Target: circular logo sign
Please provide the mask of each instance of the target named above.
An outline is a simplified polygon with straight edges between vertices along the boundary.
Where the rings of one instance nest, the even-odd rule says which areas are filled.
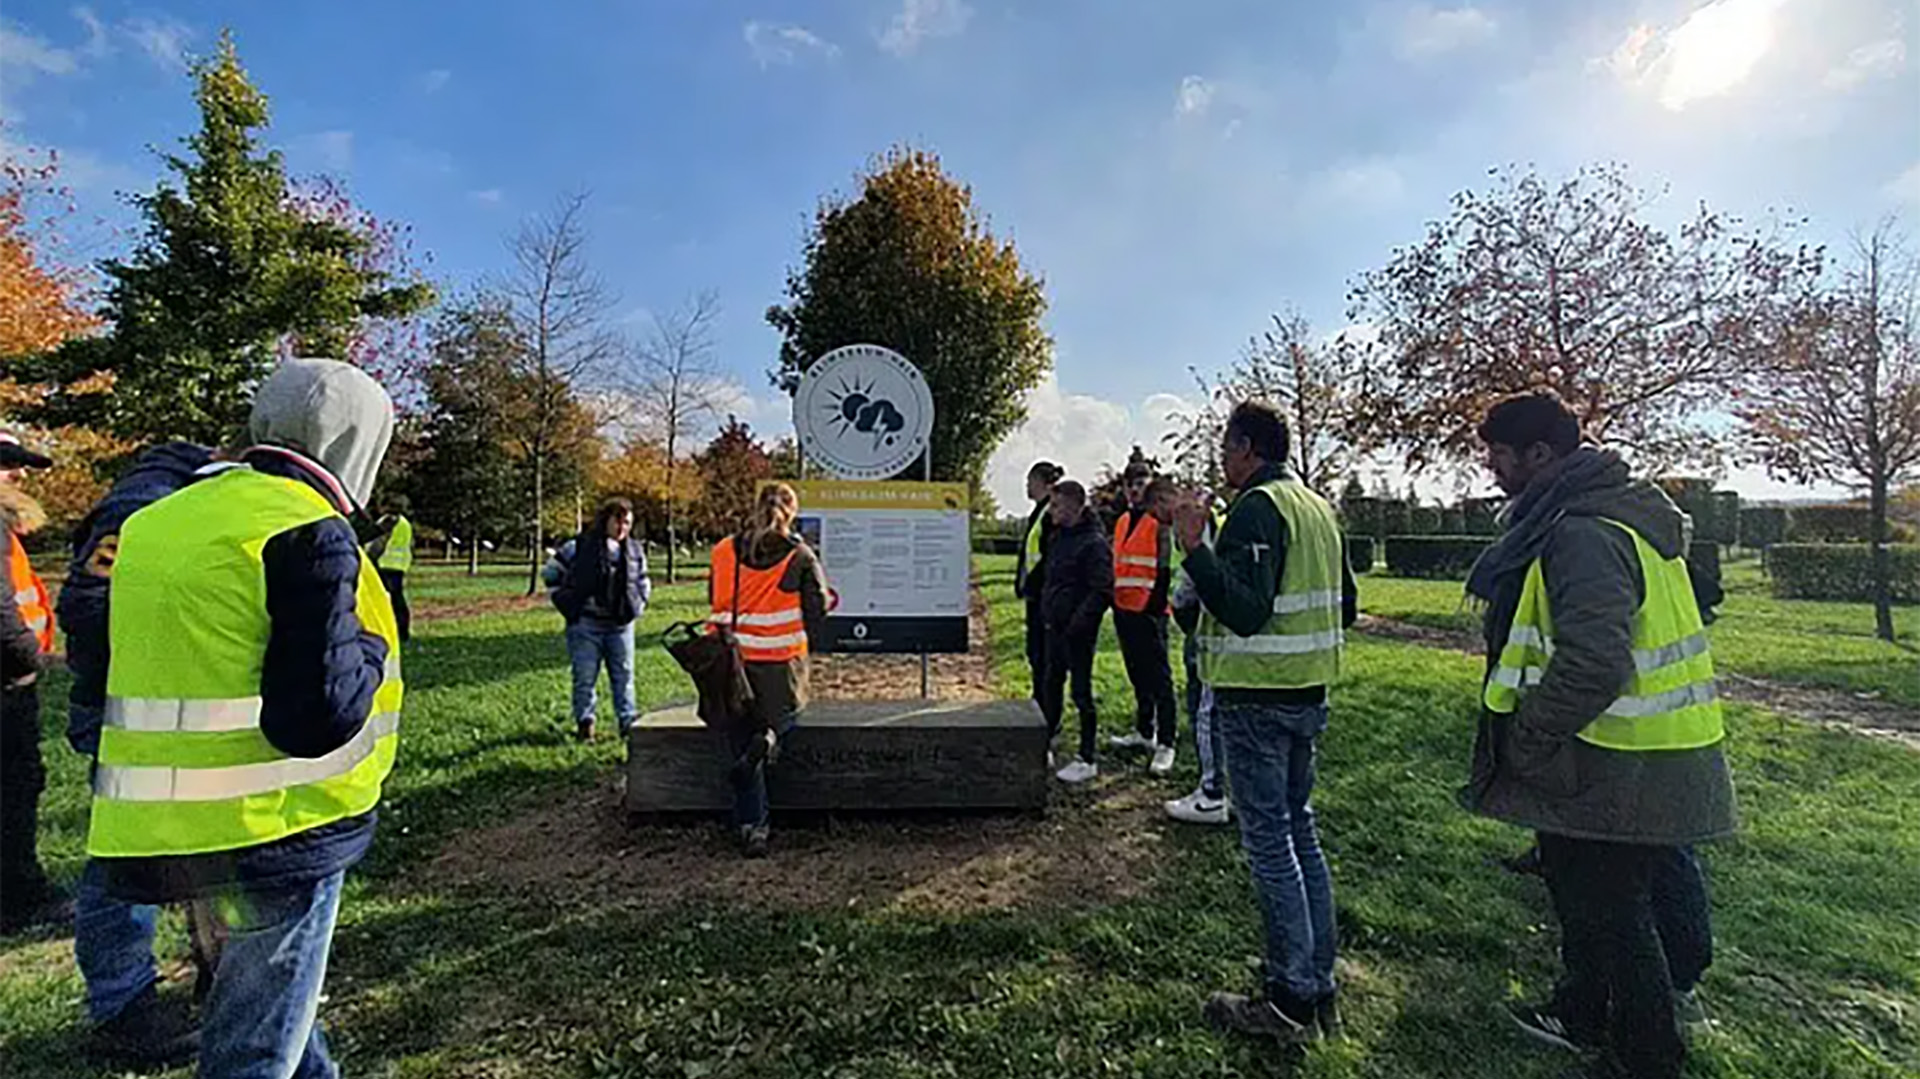
[[[794,398],[794,426],[806,456],[837,478],[852,480],[888,479],[909,466],[926,450],[935,416],[930,390],[923,376],[911,362],[893,350],[871,345],[852,345],[838,348],[821,357],[803,373]]]

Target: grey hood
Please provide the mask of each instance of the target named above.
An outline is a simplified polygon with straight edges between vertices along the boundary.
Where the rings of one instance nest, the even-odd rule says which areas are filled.
[[[285,447],[307,456],[331,472],[359,508],[367,506],[392,437],[395,422],[393,404],[387,392],[366,372],[343,362],[321,359],[290,359],[282,362],[257,390],[250,419],[250,435],[257,442]]]

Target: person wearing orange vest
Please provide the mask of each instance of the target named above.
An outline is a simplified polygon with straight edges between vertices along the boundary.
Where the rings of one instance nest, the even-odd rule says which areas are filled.
[[[779,738],[795,725],[807,702],[809,638],[821,634],[829,607],[827,585],[817,556],[794,529],[800,506],[793,488],[776,482],[760,489],[748,527],[716,544],[710,557],[710,623],[733,629],[754,699],[751,719],[726,732],[735,796],[734,821],[742,851],[751,858],[766,855],[769,836],[766,768],[775,759]]]
[[[52,651],[55,640],[53,606],[46,587],[34,571],[20,538],[43,526],[47,517],[37,502],[18,485],[27,468],[50,468],[51,459],[27,449],[10,433],[0,432],[0,527],[7,545],[7,585],[5,602],[0,604],[0,797],[5,803],[0,815],[0,933],[70,918],[71,907],[44,874],[37,855],[38,804],[45,785],[37,678],[43,657]]]
[[[1115,520],[1112,543],[1114,558],[1114,627],[1136,699],[1136,731],[1110,739],[1115,748],[1152,749],[1151,773],[1164,776],[1174,767],[1177,726],[1177,708],[1168,651],[1171,573],[1171,531],[1150,512],[1144,497],[1154,472],[1147,462],[1137,456],[1126,465],[1123,477],[1129,508]]]

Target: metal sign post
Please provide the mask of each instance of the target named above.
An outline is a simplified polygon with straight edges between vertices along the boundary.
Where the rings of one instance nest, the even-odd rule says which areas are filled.
[[[930,662],[928,654],[924,650],[920,652],[920,695],[922,700],[930,699]],[[931,483],[931,447],[930,442],[923,456],[924,465],[923,472],[923,481]]]

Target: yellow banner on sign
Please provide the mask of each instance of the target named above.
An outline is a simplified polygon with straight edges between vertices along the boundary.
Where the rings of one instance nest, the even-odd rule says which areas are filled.
[[[894,481],[881,482],[826,480],[822,481],[784,481],[794,488],[799,498],[803,515],[825,510],[934,510],[967,511],[969,504],[967,485],[963,483]],[[780,481],[761,481],[763,486]]]

